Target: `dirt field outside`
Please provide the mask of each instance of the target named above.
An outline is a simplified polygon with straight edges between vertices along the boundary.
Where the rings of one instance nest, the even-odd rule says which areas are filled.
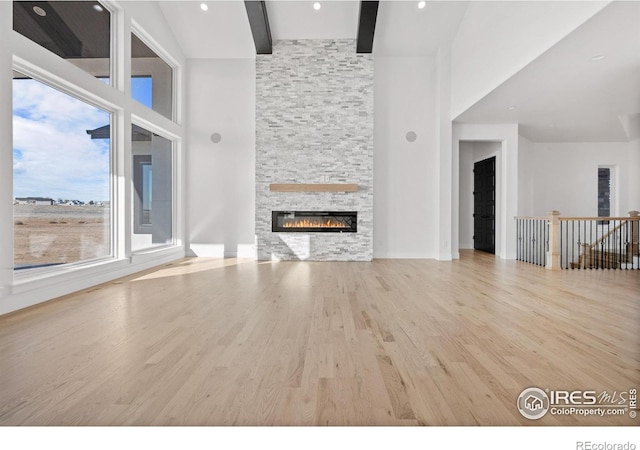
[[[110,255],[109,207],[68,205],[14,205],[14,264],[16,268],[28,266],[71,263]]]

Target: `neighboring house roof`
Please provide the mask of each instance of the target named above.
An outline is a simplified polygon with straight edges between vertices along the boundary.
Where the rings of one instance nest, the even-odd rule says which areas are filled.
[[[151,141],[151,132],[141,127],[134,124],[132,127],[132,141]],[[92,130],[86,130],[87,134],[91,135],[91,139],[110,139],[111,136],[110,131],[110,125],[106,125]]]

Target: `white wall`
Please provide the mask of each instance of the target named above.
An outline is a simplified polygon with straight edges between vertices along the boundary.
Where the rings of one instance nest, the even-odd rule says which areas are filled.
[[[188,60],[187,87],[188,99],[188,177],[187,181],[188,205],[187,219],[190,254],[201,256],[241,256],[254,257],[255,224],[255,59],[232,59],[198,60]],[[215,145],[210,138],[215,131],[221,135],[221,141]]]
[[[611,2],[567,1],[560,2],[530,1],[515,1],[511,2],[497,1],[474,1],[470,2],[452,46],[452,118],[456,117],[566,36]]]
[[[438,258],[439,199],[438,194],[438,151],[436,129],[436,83],[435,62],[433,58],[407,57],[403,58],[374,58],[374,102],[375,108],[374,131],[374,258]],[[406,135],[410,130],[417,134],[416,142],[407,142]]]
[[[564,216],[597,216],[597,166],[616,166],[616,198],[617,210],[613,211],[614,215],[626,216],[630,209],[639,210],[637,191],[637,179],[640,172],[638,141],[626,143],[534,143],[528,168],[533,177],[533,215],[546,215],[548,211],[557,210]]]
[[[474,249],[474,243],[473,237],[474,233],[474,220],[473,216],[474,204],[474,175],[473,171],[475,163],[492,157],[496,157],[496,173],[501,165],[501,152],[502,144],[499,142],[481,141],[468,141],[464,142],[460,142],[460,164],[459,168],[460,174],[459,217],[459,249]],[[502,179],[498,175],[496,178],[496,218],[500,217],[501,207]],[[500,235],[501,231],[500,227],[501,225],[500,221],[496,219],[496,236]],[[496,254],[500,254],[500,241],[496,239],[496,246],[495,250]]]
[[[459,145],[459,228],[458,232],[459,238],[459,249],[472,249],[474,245],[472,237],[474,229],[473,216],[474,203],[473,202],[473,188],[474,184],[473,175],[474,161],[473,146],[473,142],[461,142]]]
[[[532,168],[536,160],[534,144],[526,138],[522,136],[518,136],[518,210],[517,214],[520,216],[533,216],[533,202],[535,174]]]
[[[629,143],[629,158],[628,165],[629,169],[628,192],[628,207],[633,210],[640,211],[640,140],[636,140]]]
[[[453,162],[452,204],[453,256],[459,258],[460,241],[460,144],[464,141],[500,141],[501,145],[499,155],[497,159],[496,175],[501,187],[500,198],[495,201],[500,203],[500,212],[496,216],[496,255],[503,259],[516,259],[516,227],[513,217],[517,215],[518,205],[518,124],[453,124],[453,150],[452,154]]]
[[[453,225],[454,221],[453,206],[453,197],[454,189],[453,185],[454,175],[452,148],[452,139],[453,131],[451,118],[451,54],[449,48],[439,48],[436,55],[437,66],[436,73],[436,138],[437,158],[433,161],[436,163],[438,179],[438,206],[436,210],[439,214],[438,225],[438,260],[452,260],[454,256],[452,250],[454,239]]]

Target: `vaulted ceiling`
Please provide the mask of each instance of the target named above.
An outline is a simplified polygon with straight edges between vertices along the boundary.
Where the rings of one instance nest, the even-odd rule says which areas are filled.
[[[256,55],[245,7],[243,1],[207,1],[208,11],[201,11],[201,1],[179,1],[158,2],[174,34],[180,43],[187,58],[249,58]],[[378,11],[373,51],[376,56],[421,56],[432,54],[440,46],[452,41],[469,2],[463,1],[430,1],[420,10],[417,1],[381,1]],[[273,40],[292,39],[357,39],[360,0],[323,0],[319,11],[313,8],[314,1],[290,1],[266,0],[266,6]]]
[[[632,124],[637,121],[640,110],[640,2],[617,2],[611,4],[458,117],[457,122],[476,123],[520,123],[520,134],[535,142],[619,142],[636,138]]]
[[[640,1],[613,3],[455,119],[464,123],[520,123],[521,134],[534,141],[622,141],[630,139],[629,124],[640,120]],[[254,58],[256,51],[243,1],[207,1],[208,11],[201,11],[201,1],[160,1],[159,5],[187,58]],[[418,9],[418,1],[381,1],[378,10],[373,49],[374,57],[430,56],[453,41],[468,6],[468,1],[427,1],[424,9]],[[267,0],[266,6],[273,40],[284,39],[356,39],[358,29],[359,1],[322,1],[321,10],[314,10],[312,1],[289,1]],[[591,60],[596,55],[606,55],[601,60]]]

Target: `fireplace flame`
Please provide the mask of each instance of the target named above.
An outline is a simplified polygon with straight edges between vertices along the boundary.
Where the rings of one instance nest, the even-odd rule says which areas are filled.
[[[347,228],[346,224],[334,219],[329,218],[325,219],[289,219],[284,221],[283,226],[285,228]]]

